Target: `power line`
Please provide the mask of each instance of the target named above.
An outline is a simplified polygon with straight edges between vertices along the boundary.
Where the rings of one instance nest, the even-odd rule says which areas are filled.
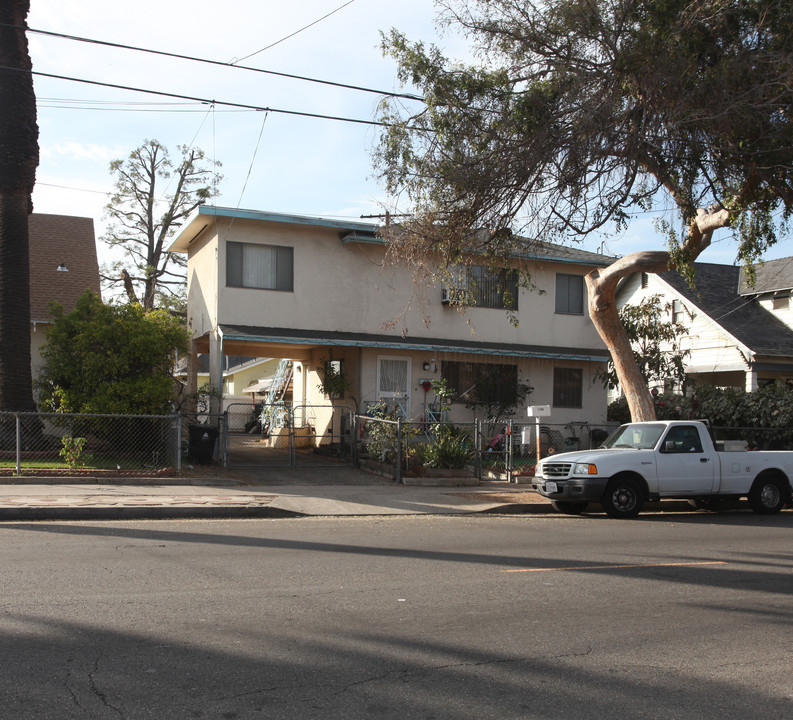
[[[373,126],[389,127],[391,124],[382,121],[366,120],[299,111],[280,109],[243,103],[239,103],[159,91],[85,79],[27,70],[6,66],[0,66],[0,70],[6,70],[16,72],[29,72],[33,75],[52,79],[56,79],[103,87],[192,101],[198,103],[210,105],[214,104],[229,107],[291,115],[316,119],[333,120],[343,122]]]
[[[42,181],[36,181],[35,186],[37,187],[42,186],[46,187],[50,187],[88,193],[99,194],[107,196],[111,193],[108,191],[101,191],[84,188],[73,187],[50,183],[40,182]]]
[[[267,50],[291,38],[315,25],[339,11],[350,4],[355,0],[349,0],[339,7],[296,31],[263,48],[240,59],[230,64],[235,64],[250,58]]]
[[[0,23],[2,27],[14,28],[37,34],[91,44],[140,52],[167,57],[229,68],[232,68],[297,80],[392,97],[418,101],[423,101],[421,97],[407,93],[399,93],[374,89],[366,87],[286,73],[202,58],[163,51],[88,38],[26,27]]]

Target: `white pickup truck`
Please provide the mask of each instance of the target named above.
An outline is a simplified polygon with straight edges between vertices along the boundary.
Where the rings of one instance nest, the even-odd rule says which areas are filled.
[[[632,518],[639,514],[645,501],[668,498],[687,499],[699,508],[716,510],[721,499],[746,497],[755,512],[763,514],[777,513],[792,499],[793,451],[747,451],[745,443],[733,442],[717,449],[705,424],[697,421],[656,421],[622,425],[597,449],[551,455],[537,463],[533,488],[551,501],[557,511],[570,514],[579,514],[592,502],[599,502],[607,514],[616,518]]]

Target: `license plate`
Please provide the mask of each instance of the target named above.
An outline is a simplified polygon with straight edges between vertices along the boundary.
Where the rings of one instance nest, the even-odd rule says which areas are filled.
[[[556,482],[548,481],[550,482],[546,482],[545,487],[545,491],[549,493],[557,493],[558,491],[558,486]]]

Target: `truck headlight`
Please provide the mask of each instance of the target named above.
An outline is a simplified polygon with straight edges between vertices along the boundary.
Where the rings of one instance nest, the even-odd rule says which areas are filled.
[[[579,463],[575,465],[574,474],[579,475],[597,475],[597,465],[590,463]]]

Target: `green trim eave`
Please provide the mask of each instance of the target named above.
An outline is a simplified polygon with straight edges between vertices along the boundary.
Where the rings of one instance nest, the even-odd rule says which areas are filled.
[[[276,335],[268,336],[264,335],[260,336],[224,332],[223,336],[226,341],[253,342],[269,343],[369,348],[396,350],[407,350],[428,351],[440,353],[454,353],[542,359],[594,362],[606,362],[609,356],[606,350],[601,356],[561,350],[557,352],[544,350],[497,348],[484,346],[480,347],[472,347],[434,344],[430,341],[394,342],[386,340],[354,339],[343,339],[326,337],[300,338]]]

